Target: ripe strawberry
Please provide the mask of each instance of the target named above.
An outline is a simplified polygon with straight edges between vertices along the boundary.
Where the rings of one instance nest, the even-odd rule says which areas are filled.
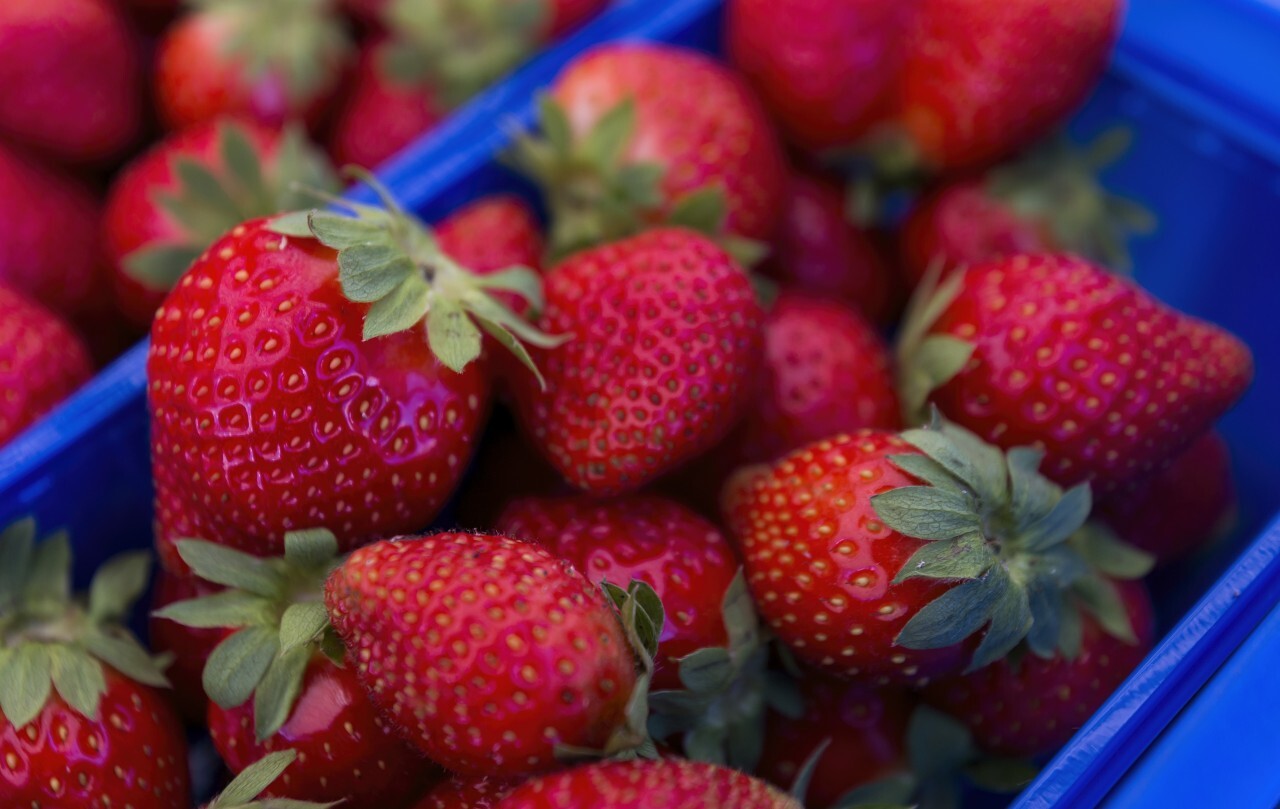
[[[647,809],[651,807],[687,807],[691,809],[711,809],[717,807],[740,809],[802,809],[799,802],[757,779],[738,771],[715,765],[670,758],[653,761],[621,761],[583,766],[529,781],[511,793],[498,805],[498,809]]]
[[[1103,495],[1125,481],[1154,472],[1199,436],[1241,396],[1253,375],[1249,350],[1230,334],[1164,306],[1141,289],[1079,258],[1052,255],[1004,258],[952,276],[933,295],[925,294],[902,338],[904,405],[913,413],[927,397],[943,414],[1001,447],[1035,445],[1047,451],[1046,475],[1065,485],[1087,480]]]
[[[804,796],[806,805],[819,809],[836,806],[839,798],[854,789],[903,771],[907,765],[904,745],[912,700],[904,693],[808,674],[801,683],[805,709],[803,716],[794,719],[772,711],[769,716],[764,750],[757,775],[782,789],[791,789],[804,766],[823,744],[828,744],[817,759]]]
[[[806,149],[826,149],[851,144],[864,133],[876,103],[881,101],[904,63],[903,42],[911,14],[918,3],[893,0],[732,0],[726,5],[726,46],[733,64],[748,78],[788,138]]]
[[[156,579],[152,599],[152,613],[148,626],[148,639],[152,648],[158,653],[172,655],[173,661],[166,670],[166,675],[172,686],[171,699],[186,722],[192,725],[205,725],[209,702],[202,683],[203,672],[208,656],[227,633],[219,628],[192,628],[156,615],[171,603],[209,596],[219,592],[221,588],[194,576],[177,576],[161,569]]]
[[[346,646],[356,672],[377,705],[424,754],[459,774],[512,776],[555,769],[557,747],[620,749],[643,740],[644,700],[633,703],[633,690],[645,687],[637,673],[627,634],[596,588],[568,564],[538,546],[497,535],[446,533],[378,542],[355,551],[329,578],[324,599],[332,622]]]
[[[279,126],[289,120],[301,118],[314,128],[324,115],[344,71],[350,46],[339,15],[332,9],[333,0],[198,0],[196,8],[169,28],[158,45],[155,73],[155,95],[160,118],[168,129],[181,129],[226,115],[246,116],[269,126]]]
[[[1049,753],[1063,744],[1094,713],[1145,656],[1154,642],[1154,620],[1150,599],[1142,582],[1117,582],[1112,597],[1117,600],[1128,620],[1121,626],[1104,626],[1087,613],[1076,630],[1074,654],[1058,654],[1045,658],[1029,653],[1003,660],[969,674],[936,682],[925,693],[926,701],[963,721],[981,749],[1000,755],[1033,757]]]
[[[0,4],[0,88],[0,138],[39,150],[52,159],[64,162],[98,162],[117,157],[137,140],[142,126],[142,74],[136,45],[128,24],[111,0],[6,0]],[[6,233],[18,232],[9,224]]]
[[[482,335],[471,316],[523,354],[508,328],[526,339],[547,341],[486,293],[493,290],[537,298],[539,281],[529,269],[486,275],[495,266],[462,267],[474,257],[486,263],[503,259],[491,244],[463,239],[433,240],[420,222],[400,211],[359,206],[357,218],[314,212],[310,216],[318,241],[302,216],[257,220],[236,227],[196,262],[163,305],[153,325],[148,370],[159,545],[164,563],[175,572],[185,569],[169,543],[178,537],[206,536],[256,554],[280,553],[284,531],[317,522],[333,526],[344,548],[429,523],[452,492],[467,463],[489,405],[489,373],[477,363]],[[512,254],[503,264],[521,264],[534,257]],[[524,244],[529,240],[495,236],[494,242]],[[484,232],[465,230],[474,239],[484,239]]]
[[[350,801],[358,805],[404,807],[439,774],[401,739],[373,708],[351,668],[341,666],[341,648],[329,627],[321,598],[326,575],[337,563],[337,540],[328,531],[314,529],[285,534],[285,555],[267,561],[203,541],[181,540],[177,548],[196,575],[226,585],[229,589],[214,595],[172,603],[155,616],[199,629],[218,628],[223,636],[207,658],[202,680],[211,700],[206,721],[215,746],[228,767],[237,774],[270,753],[288,749],[298,751],[298,762],[265,790],[270,796],[315,801]]]
[[[1225,534],[1233,521],[1237,505],[1236,489],[1232,479],[1229,448],[1219,432],[1211,430],[1197,439],[1162,471],[1124,487],[1099,504],[1099,517],[1127,542],[1154,555],[1158,562],[1167,562],[1189,555],[1211,541]]]
[[[92,372],[86,348],[79,336],[51,312],[4,286],[0,286],[0,392],[0,446],[4,445],[88,380]]]
[[[846,214],[844,191],[831,179],[819,174],[797,171],[792,173],[786,192],[780,226],[773,242],[773,252],[761,268],[762,272],[788,287],[843,303],[860,311],[877,323],[886,323],[896,317],[901,303],[897,278],[881,257],[869,234],[854,224]]]
[[[469,778],[454,776],[431,789],[412,809],[495,809],[500,802],[521,780],[486,777]]]
[[[772,235],[780,213],[785,179],[783,154],[757,101],[736,74],[702,54],[662,44],[627,43],[604,45],[577,59],[559,76],[541,110],[543,139],[519,141],[512,159],[544,188],[552,222],[551,247],[559,255],[627,236],[659,223],[686,225],[726,239],[745,249],[742,240],[766,240]]]
[[[550,270],[545,278],[547,302],[539,323],[545,332],[572,338],[554,351],[535,351],[536,361],[547,382],[540,390],[527,375],[517,380],[516,399],[527,433],[564,477],[575,486],[594,495],[617,494],[635,490],[713,445],[728,430],[748,399],[758,360],[762,314],[747,277],[725,252],[693,231],[665,228],[577,254]]]
[[[35,521],[26,518],[0,531],[0,683],[0,797],[6,807],[132,806],[136,809],[185,809],[190,805],[185,741],[180,724],[157,688],[167,684],[159,667],[121,623],[146,586],[149,566],[146,554],[126,554],[106,563],[96,574],[86,600],[71,597],[71,548],[65,532],[36,543]]]
[[[252,123],[219,118],[170,135],[124,168],[113,183],[106,205],[103,224],[105,251],[113,266],[116,297],[121,308],[134,323],[147,328],[168,290],[213,241],[243,221],[296,209],[312,198],[293,184],[297,182],[310,189],[336,190],[337,181],[326,161],[307,143],[302,132],[290,128],[284,135]]]
[[[1001,658],[1025,637],[1036,651],[1049,655],[1061,642],[1059,627],[1070,625],[1078,605],[1066,602],[1063,592],[1091,593],[1105,589],[1095,570],[1127,578],[1145,574],[1151,560],[1085,524],[1092,504],[1085,483],[1065,492],[1036,471],[1043,454],[1023,446],[1003,454],[956,425],[943,424],[895,435],[871,430],[815,442],[766,467],[745,470],[729,482],[724,499],[727,520],[740,545],[748,579],[763,618],[797,658],[829,673],[885,684],[896,682],[919,685],[967,666],[975,669]],[[1104,612],[1107,605],[1090,598],[1084,606]]]

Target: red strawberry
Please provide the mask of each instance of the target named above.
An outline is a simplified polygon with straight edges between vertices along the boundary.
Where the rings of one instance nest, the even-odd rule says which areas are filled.
[[[1090,479],[1098,493],[1108,493],[1120,483],[1155,471],[1200,435],[1242,395],[1253,375],[1249,350],[1230,334],[1164,306],[1141,289],[1081,259],[1068,256],[1020,256],[980,265],[950,279],[932,295],[926,295],[910,326],[903,331],[904,401],[912,413],[927,397],[943,414],[1001,447],[1036,445],[1047,451],[1046,474],[1064,485]]]
[[[670,807],[742,809],[803,809],[798,801],[743,773],[720,766],[671,758],[653,761],[618,761],[584,766],[529,781],[509,795],[498,805],[498,809],[648,809],[652,807]]]
[[[1144,574],[1150,565],[1145,556],[1084,525],[1092,506],[1086,484],[1065,492],[1036,472],[1042,454],[1024,447],[1003,454],[955,425],[944,424],[894,435],[870,430],[816,442],[766,467],[748,469],[730,481],[725,497],[726,516],[742,550],[747,576],[763,618],[797,658],[829,673],[877,682],[921,684],[963,668],[971,655],[973,669],[997,660],[1025,638],[1037,651],[1049,654],[1063,642],[1060,631],[1076,613],[1061,593],[1103,589],[1095,570],[1125,578]]]
[[[727,431],[748,400],[758,360],[762,314],[747,277],[721,248],[690,230],[662,229],[577,254],[549,271],[545,280],[547,301],[539,324],[545,332],[572,338],[554,351],[534,352],[548,384],[540,390],[527,375],[521,377],[516,395],[523,423],[534,442],[572,485],[596,495],[633,491],[713,445]]]
[[[1237,504],[1236,490],[1231,473],[1229,448],[1219,432],[1211,430],[1200,437],[1174,459],[1166,469],[1122,488],[1099,505],[1099,517],[1126,541],[1154,555],[1158,562],[1166,562],[1186,556],[1225,533],[1233,521]]]
[[[152,604],[153,613],[148,625],[148,639],[152,648],[158,653],[170,653],[174,662],[166,669],[166,675],[172,686],[172,700],[187,723],[193,725],[205,725],[209,702],[202,683],[202,675],[208,656],[227,633],[221,629],[197,628],[184,626],[173,621],[158,617],[154,614],[173,603],[212,595],[220,591],[220,587],[193,576],[177,576],[161,569],[155,582]]]
[[[0,446],[4,445],[88,380],[92,373],[87,350],[80,337],[51,312],[4,286],[0,286],[0,392]]]
[[[495,809],[500,801],[522,781],[518,780],[487,777],[469,778],[454,776],[431,789],[412,809]]]
[[[133,603],[146,587],[149,565],[146,553],[126,554],[106,563],[96,574],[87,598],[73,599],[71,592],[71,549],[65,532],[36,543],[35,522],[27,518],[0,531],[0,615],[4,615],[4,632],[0,634],[0,797],[5,807],[131,806],[137,809],[185,809],[190,806],[185,740],[180,723],[157,688],[166,685],[161,669],[120,622],[127,618]]]
[[[332,0],[277,0],[267,3],[256,0],[199,0],[196,8],[169,28],[160,42],[156,56],[155,93],[160,118],[168,129],[181,129],[226,115],[243,115],[273,127],[299,117],[315,127],[324,114],[345,69],[349,44],[340,18],[332,8]]]
[[[749,79],[787,136],[809,150],[844,146],[857,140],[865,131],[873,109],[894,80],[904,61],[903,42],[910,16],[918,2],[895,0],[732,0],[727,4],[726,45],[735,66]]]
[[[1112,597],[1118,599],[1128,620],[1122,625],[1105,627],[1087,613],[1077,634],[1074,654],[1056,654],[1047,658],[1028,653],[1013,659],[1004,659],[970,674],[937,682],[925,692],[925,698],[932,704],[963,721],[981,749],[998,755],[1031,757],[1046,754],[1061,746],[1104,702],[1152,648],[1155,621],[1146,587],[1137,581],[1117,583]]]
[[[303,134],[291,129],[283,135],[256,124],[219,118],[170,135],[123,169],[114,181],[104,212],[104,243],[113,268],[116,293],[121,309],[139,326],[148,327],[165,295],[197,257],[215,240],[242,221],[296,209],[311,197],[293,185],[298,182],[311,189],[336,190],[336,180],[324,158],[308,145]]]
[[[142,114],[142,75],[134,37],[125,19],[110,0],[6,0],[0,4],[0,88],[0,138],[28,146],[62,162],[96,162],[114,158],[134,143],[140,133]],[[5,232],[16,232],[10,223]]]
[[[904,745],[912,701],[902,692],[872,688],[860,683],[853,684],[809,673],[802,682],[805,710],[803,717],[791,718],[775,712],[769,714],[764,751],[757,775],[781,788],[791,789],[803,767],[825,742],[828,746],[817,759],[804,797],[806,805],[819,809],[834,807],[841,796],[856,788],[903,771],[907,765]]]
[[[860,311],[877,323],[886,323],[897,315],[900,303],[897,277],[880,256],[870,236],[851,221],[846,212],[844,191],[832,180],[821,175],[797,171],[792,174],[787,189],[780,226],[773,243],[774,250],[762,268],[763,272],[786,286],[843,303]]]
[[[633,689],[638,688],[634,657],[620,622],[594,586],[564,561],[537,546],[498,535],[445,534],[378,542],[355,551],[329,578],[324,603],[360,678],[378,706],[423,753],[459,774],[512,776],[555,769],[557,746],[611,749],[643,739],[643,717],[627,717]]]
[[[769,124],[750,91],[736,75],[703,54],[666,45],[627,43],[604,45],[578,58],[558,77],[542,110],[543,139],[518,142],[513,160],[545,189],[552,222],[551,245],[560,256],[575,250],[624,237],[660,222],[687,226],[734,239],[766,240],[772,235],[780,213],[785,179],[784,159]]]

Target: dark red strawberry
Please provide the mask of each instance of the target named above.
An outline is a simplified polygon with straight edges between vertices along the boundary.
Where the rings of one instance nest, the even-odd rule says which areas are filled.
[[[738,771],[715,765],[671,758],[653,761],[619,761],[584,766],[529,781],[509,795],[498,805],[498,809],[648,809],[652,807],[718,807],[738,809],[803,809],[799,802],[759,780]]]
[[[0,88],[0,138],[25,145],[61,162],[97,162],[117,157],[135,142],[141,132],[143,86],[139,53],[128,24],[111,0],[6,0],[0,4]],[[16,231],[10,223],[5,232]]]
[[[1230,333],[1168,308],[1136,286],[1076,257],[1052,255],[1012,257],[977,266],[947,279],[934,293],[925,293],[902,336],[904,403],[912,413],[926,400],[937,405],[944,415],[1003,448],[1032,444],[1047,451],[1045,474],[1064,485],[1087,480],[1103,495],[1125,481],[1153,473],[1203,433],[1245,392],[1253,373],[1249,350]]]
[[[550,270],[546,277],[546,305],[539,324],[544,332],[571,338],[553,351],[535,351],[535,361],[547,381],[542,390],[526,374],[517,380],[516,398],[526,432],[571,484],[594,495],[631,492],[712,446],[728,430],[749,399],[759,355],[762,314],[746,275],[721,248],[692,230],[660,229],[578,254]]]
[[[484,264],[501,258],[487,241],[455,239],[450,253],[407,213],[360,206],[357,218],[314,212],[309,218],[320,240],[309,230],[306,216],[253,221],[237,227],[197,261],[166,301],[153,324],[148,370],[159,543],[166,566],[184,568],[168,543],[179,537],[206,536],[256,554],[280,553],[284,531],[317,522],[332,526],[345,547],[428,524],[451,493],[467,464],[489,405],[489,372],[478,363],[483,328],[523,352],[508,328],[524,339],[547,341],[487,293],[511,291],[536,300],[541,283],[530,269],[487,275],[465,269],[473,253]],[[525,264],[531,256],[511,255],[506,263]]]
[[[251,122],[216,119],[170,135],[123,169],[113,183],[104,212],[103,239],[107,255],[113,266],[116,295],[121,309],[139,326],[148,327],[169,289],[211,243],[238,224],[253,218],[294,210],[315,199],[300,188],[336,191],[337,181],[324,158],[308,144],[302,132],[292,129],[283,134]]]
[[[785,181],[784,156],[756,99],[736,75],[704,54],[666,45],[628,43],[604,45],[576,59],[557,79],[541,109],[543,139],[519,141],[512,159],[544,188],[552,221],[551,246],[558,255],[624,237],[661,222],[692,227],[741,245],[741,239],[766,240],[772,236],[780,213]]]
[[[0,392],[0,446],[4,445],[73,392],[91,376],[92,370],[85,345],[66,323],[43,307],[4,286],[0,286]]]
[[[65,531],[36,542],[35,522],[27,518],[0,531],[0,615],[4,626],[0,636],[0,796],[5,807],[133,807],[137,809],[187,809],[190,805],[185,740],[181,725],[158,688],[167,684],[160,668],[122,624],[148,583],[149,561],[145,553],[126,554],[109,561],[97,572],[86,598],[71,597],[71,547]]]
[[[788,287],[837,301],[857,309],[877,323],[887,323],[897,315],[901,302],[898,278],[881,257],[870,235],[854,224],[846,213],[845,192],[835,181],[818,174],[797,171],[792,173],[787,189],[780,226],[773,242],[773,252],[761,268],[762,272]]]
[[[896,78],[904,60],[904,41],[910,16],[918,3],[899,0],[731,0],[726,6],[726,47],[735,66],[748,78],[788,138],[806,149],[825,149],[849,145],[863,136],[875,107]]]
[[[982,750],[999,755],[1032,757],[1050,753],[1064,743],[1104,702],[1151,649],[1154,637],[1154,621],[1150,599],[1142,582],[1116,582],[1109,597],[1116,600],[1126,620],[1122,624],[1105,626],[1085,612],[1082,624],[1076,627],[1075,649],[1044,658],[1030,652],[997,662],[975,672],[935,682],[925,693],[926,701],[963,721]]]
[[[344,72],[349,46],[346,32],[331,0],[277,0],[267,3],[256,0],[198,0],[195,8],[168,29],[158,45],[155,72],[155,96],[160,118],[168,129],[180,129],[213,120],[224,115],[246,116],[269,126],[279,126],[289,120],[304,119],[313,127],[320,122]]]
[[[803,716],[794,719],[773,711],[769,715],[764,749],[757,775],[783,789],[791,789],[804,767],[823,744],[827,745],[814,764],[804,797],[806,805],[818,809],[836,806],[839,798],[854,789],[904,771],[907,767],[905,742],[912,701],[904,692],[872,688],[860,683],[851,683],[807,673],[801,685],[805,709]]]
[[[1158,562],[1168,562],[1188,555],[1225,534],[1234,520],[1237,504],[1236,488],[1232,479],[1229,448],[1221,434],[1212,430],[1195,441],[1163,470],[1122,488],[1099,504],[1099,517],[1129,543],[1154,555]]]
[[[167,653],[173,655],[173,661],[165,671],[172,688],[170,697],[187,723],[193,725],[205,725],[209,702],[202,683],[203,671],[209,654],[223,639],[226,632],[219,628],[192,628],[156,616],[155,613],[173,603],[212,595],[220,591],[220,587],[193,576],[178,576],[161,569],[155,582],[152,600],[153,613],[148,625],[148,642],[157,653]]]
[[[613,751],[642,742],[644,716],[631,716],[633,690],[638,687],[635,658],[622,625],[597,588],[567,563],[538,546],[498,535],[448,533],[378,542],[355,551],[329,578],[324,602],[356,672],[377,705],[423,753],[459,774],[507,777],[556,769],[559,745]],[[646,622],[652,614],[639,600],[633,610],[644,608]]]
[[[487,777],[469,778],[454,776],[430,790],[418,803],[414,804],[413,809],[495,809],[500,801],[515,787],[522,781],[515,779],[507,779]]]

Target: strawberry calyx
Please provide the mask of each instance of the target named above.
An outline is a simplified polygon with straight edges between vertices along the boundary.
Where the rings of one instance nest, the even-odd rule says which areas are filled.
[[[287,799],[258,799],[262,792],[279,778],[282,773],[297,759],[297,751],[291,748],[267,754],[240,772],[215,799],[206,805],[205,809],[325,809],[339,805],[342,801],[324,803]]]
[[[899,370],[898,386],[904,422],[908,424],[923,423],[928,417],[927,403],[931,393],[948,382],[963,370],[976,350],[974,344],[954,336],[928,333],[930,328],[955,300],[963,289],[964,268],[960,268],[943,278],[943,262],[935,261],[930,265],[907,306],[895,346],[896,364]]]
[[[330,624],[323,602],[323,585],[330,571],[340,563],[336,537],[324,528],[286,532],[284,556],[265,559],[204,540],[184,539],[176,541],[177,551],[196,576],[229,589],[211,595],[172,603],[153,614],[196,629],[224,628],[234,630],[211,651],[203,673],[203,686],[210,699],[226,710],[253,699],[255,730],[259,742],[271,737],[289,720],[307,669],[316,654],[322,654],[341,666],[345,652]]]
[[[101,699],[108,689],[104,665],[139,683],[159,687],[169,686],[163,672],[166,659],[152,656],[122,624],[136,599],[146,590],[151,560],[145,551],[122,554],[104,564],[94,576],[87,598],[77,598],[71,591],[71,550],[68,535],[62,531],[37,542],[36,522],[28,517],[6,527],[0,535],[0,619],[0,710],[14,727],[21,728],[36,718],[53,692],[74,710],[89,720],[97,720]]]
[[[301,127],[290,124],[282,132],[272,160],[266,165],[242,124],[228,119],[217,124],[217,147],[222,171],[216,171],[190,156],[175,156],[169,165],[176,180],[176,190],[156,192],[154,200],[183,230],[185,239],[144,246],[124,257],[122,266],[129,275],[151,289],[168,290],[211,243],[241,222],[299,208],[308,198],[303,187],[336,192],[339,182],[325,155],[310,143]]]
[[[404,84],[430,86],[449,109],[457,107],[493,83],[533,53],[550,25],[552,10],[548,0],[436,0],[427,4],[416,0],[393,0],[383,10],[383,20],[392,36],[382,67],[389,76]]]
[[[1004,452],[936,415],[929,427],[902,432],[902,439],[924,454],[891,455],[888,460],[923,484],[896,488],[873,496],[870,501],[880,519],[897,533],[927,541],[902,566],[893,583],[919,577],[960,582],[921,608],[903,627],[894,643],[914,650],[951,647],[986,627],[968,668],[970,672],[1001,659],[1025,642],[1025,649],[1045,659],[1060,654],[1072,660],[1081,650],[1082,612],[1090,613],[1108,633],[1127,643],[1137,643],[1131,623],[1113,579],[1139,578],[1151,570],[1153,557],[1125,544],[1099,524],[1087,524],[1093,502],[1087,482],[1065,490],[1037,472],[1045,453],[1032,447],[1017,447]]]
[[[363,339],[369,340],[409,329],[425,321],[426,336],[433,352],[444,365],[459,374],[481,356],[484,331],[513,354],[546,386],[524,343],[552,349],[568,338],[547,335],[498,301],[494,293],[511,292],[529,302],[534,311],[544,303],[541,279],[533,269],[517,265],[484,276],[468,270],[443,251],[429,227],[402,209],[373,176],[354,168],[351,172],[369,184],[380,195],[384,208],[333,198],[332,203],[347,210],[351,215],[319,210],[293,212],[273,219],[269,229],[282,235],[315,239],[338,252],[339,278],[345,296],[353,302],[370,304],[363,326]]]

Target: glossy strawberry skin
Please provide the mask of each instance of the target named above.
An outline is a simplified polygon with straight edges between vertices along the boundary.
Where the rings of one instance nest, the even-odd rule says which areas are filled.
[[[999,756],[1032,757],[1046,754],[1061,746],[1095,712],[1153,647],[1155,618],[1145,585],[1138,581],[1116,582],[1138,641],[1131,645],[1104,632],[1089,615],[1084,618],[1081,654],[1071,662],[1059,656],[1046,660],[1028,653],[1015,663],[1007,658],[973,673],[935,682],[924,694],[926,701],[965,722],[980,748]]]
[[[666,615],[652,683],[655,690],[681,688],[677,660],[702,648],[728,645],[728,637],[721,613],[722,600],[740,566],[728,542],[714,525],[676,503],[659,497],[635,496],[602,501],[580,496],[564,498],[529,498],[516,501],[505,509],[495,528],[503,534],[538,542],[556,555],[567,560],[596,584],[606,581],[624,588],[635,578],[650,585],[661,599]]]
[[[557,768],[554,747],[560,743],[599,749],[623,723],[625,706],[636,683],[635,662],[619,621],[600,591],[569,565],[538,546],[499,535],[448,533],[376,543],[357,550],[329,576],[324,599],[332,622],[348,650],[351,665],[381,711],[428,757],[459,774],[512,776]]]
[[[862,683],[850,683],[808,673],[801,684],[807,712],[797,719],[770,712],[767,720],[764,749],[757,775],[782,789],[790,789],[801,769],[822,743],[829,745],[819,758],[806,794],[806,804],[817,809],[834,806],[838,798],[851,790],[907,769],[905,742],[912,701],[904,691],[872,688]]]
[[[404,742],[372,706],[352,668],[339,666],[318,655],[308,669],[290,718],[278,732],[261,743],[255,738],[253,700],[228,711],[210,703],[207,726],[219,755],[235,774],[269,753],[286,749],[297,750],[298,760],[265,792],[270,796],[320,802],[343,800],[395,809],[406,806],[443,773]]]
[[[258,219],[237,228],[206,251],[169,296],[153,324],[148,370],[159,550],[166,566],[178,573],[185,569],[170,543],[180,537],[209,538],[260,555],[279,555],[285,530],[323,524],[333,529],[345,547],[428,524],[454,489],[472,451],[489,403],[488,373],[477,363],[458,375],[437,362],[421,328],[366,342],[360,338],[366,305],[350,303],[341,293],[334,252],[312,240],[280,237]]]
[[[587,765],[527,782],[509,795],[498,805],[498,809],[646,809],[650,807],[685,807],[689,809],[801,809],[799,802],[746,774],[715,765],[670,758],[659,760],[616,761]]]
[[[47,309],[6,287],[0,285],[0,392],[0,447],[72,393],[91,376],[92,370],[86,347],[69,326]]]
[[[187,809],[190,805],[185,737],[180,724],[162,695],[153,689],[133,683],[109,667],[104,667],[107,688],[99,707],[99,721],[89,720],[66,705],[55,690],[38,716],[23,728],[14,728],[0,711],[0,790],[5,806],[28,807],[82,806],[91,809],[132,806],[136,809]]]
[[[496,809],[500,801],[513,789],[522,782],[518,779],[507,779],[487,777],[467,778],[453,776],[431,789],[426,795],[413,805],[412,809]]]
[[[547,272],[546,303],[539,325],[544,332],[573,338],[553,350],[532,352],[548,386],[542,391],[529,373],[515,376],[517,405],[527,432],[555,467],[576,487],[596,495],[616,494],[634,490],[713,445],[727,431],[748,400],[759,359],[762,314],[746,276],[718,246],[691,231],[658,228],[633,238],[576,254]]]
[[[667,167],[661,186],[665,208],[686,193],[710,185],[724,189],[727,205],[726,230],[735,234],[761,240],[769,239],[778,219],[785,180],[783,157],[770,125],[751,92],[735,74],[703,54],[663,45],[630,43],[601,46],[576,60],[557,78],[550,95],[563,106],[575,134],[584,135],[606,112],[627,99],[634,99],[638,123],[622,155],[623,162],[651,162]]]
[[[1107,493],[1119,483],[1154,472],[1200,435],[1243,394],[1253,374],[1249,350],[1228,332],[1165,307],[1138,287],[1080,259],[1067,256],[1019,256],[968,269],[961,291],[929,331],[954,336],[977,346],[966,368],[930,396],[945,416],[1002,448],[1038,444],[1047,451],[1043,473],[1064,485],[1091,479],[1096,494]]]
[[[915,578],[893,585],[892,580],[924,541],[902,535],[882,523],[870,502],[871,495],[919,483],[887,460],[891,455],[919,453],[893,434],[868,430],[825,439],[795,451],[769,466],[747,468],[728,481],[723,500],[726,519],[744,561],[747,579],[762,618],[797,658],[829,674],[878,684],[899,683],[919,685],[937,676],[961,670],[965,663],[965,643],[934,650],[914,650],[896,646],[893,640],[917,611],[957,583],[952,581]]]
[[[148,622],[148,645],[157,653],[172,653],[174,660],[164,671],[172,689],[166,693],[187,723],[193,725],[205,724],[209,702],[202,683],[203,670],[209,655],[227,633],[221,629],[200,629],[185,626],[173,621],[152,616]],[[211,595],[222,588],[191,576],[179,576],[160,569],[154,585],[152,613],[174,602]]]
[[[731,0],[726,7],[726,47],[735,66],[748,78],[787,137],[802,148],[819,150],[847,145],[863,136],[872,110],[892,83],[904,60],[903,41],[914,3],[901,0]]]

